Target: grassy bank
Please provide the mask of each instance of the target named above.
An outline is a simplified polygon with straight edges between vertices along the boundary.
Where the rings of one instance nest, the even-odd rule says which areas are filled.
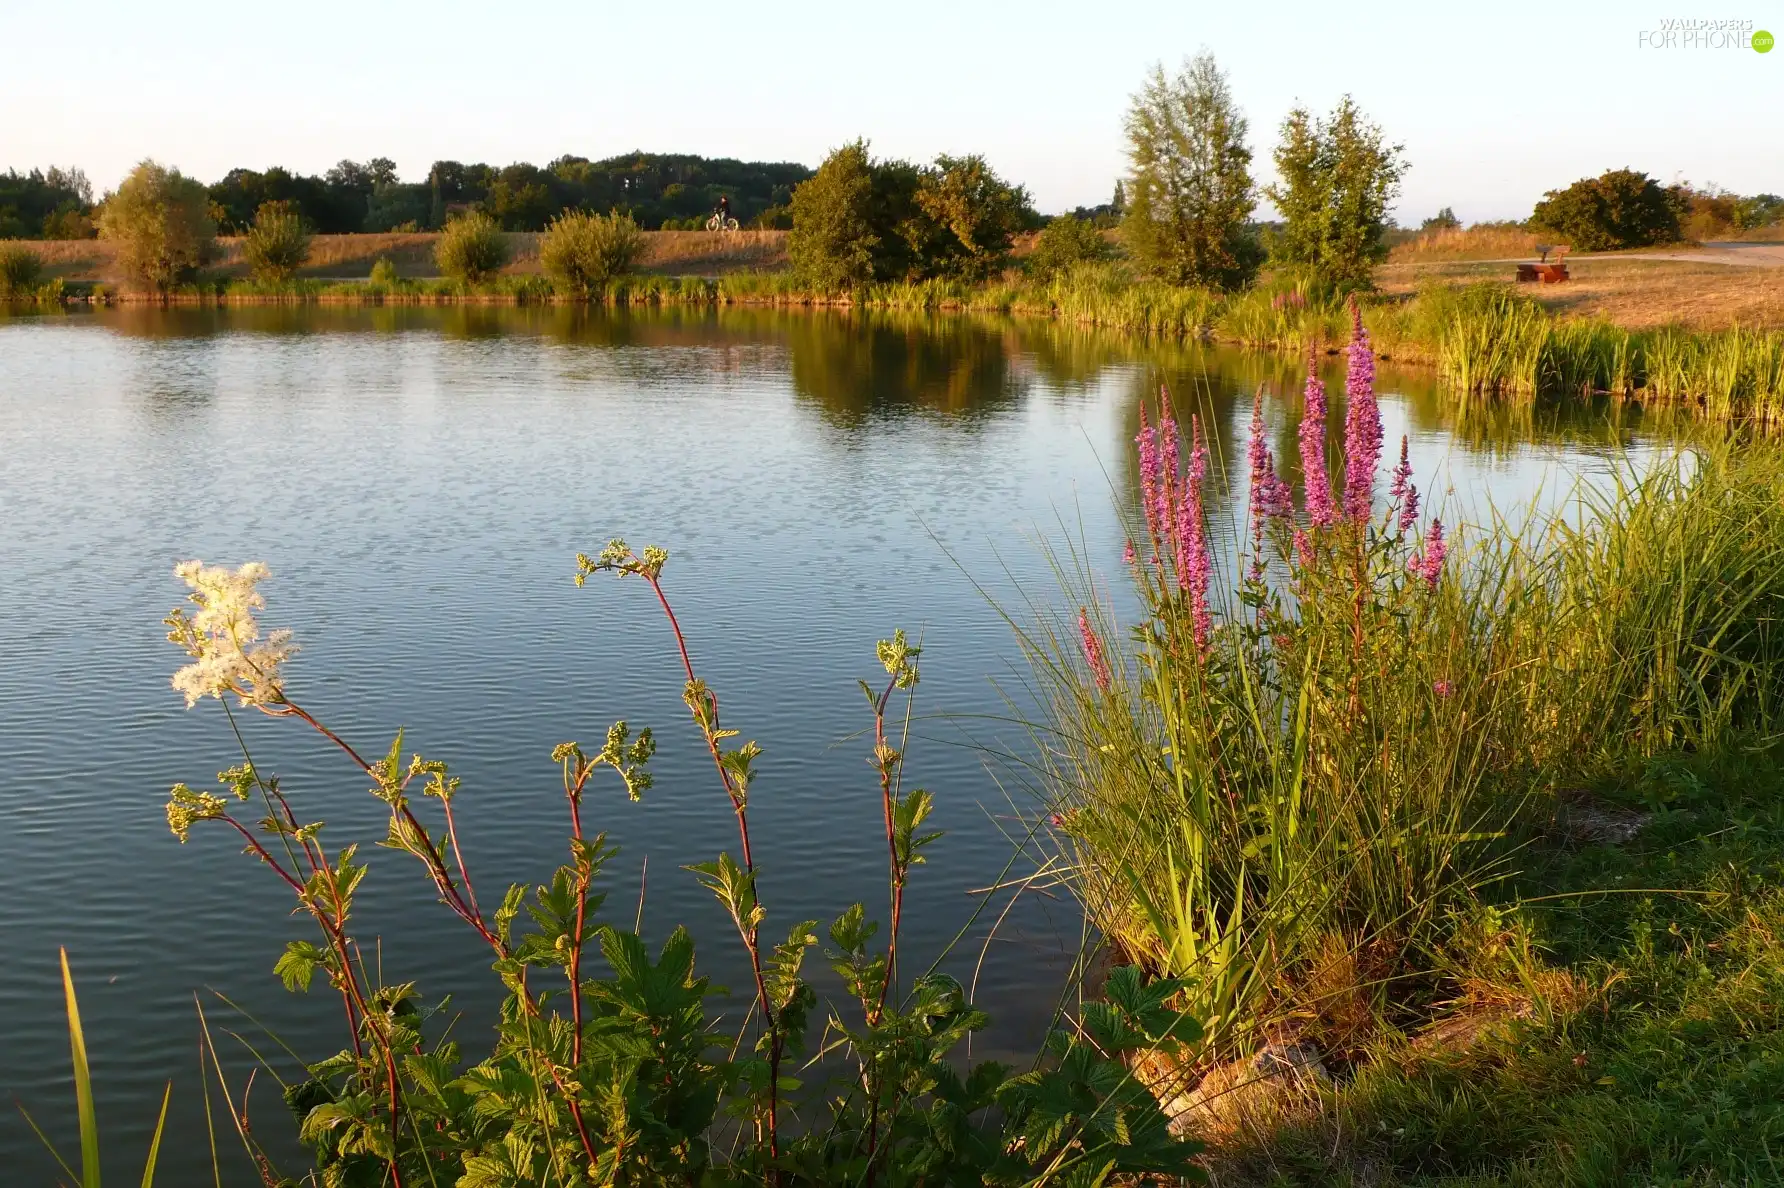
[[[1141,609],[1137,622],[1117,622],[1100,578],[1069,557],[1061,567],[1077,608],[1024,637],[1051,711],[1040,729],[1058,867],[1120,958],[1181,982],[1210,1039],[1191,1063],[1143,1070],[1183,1124],[1217,1142],[1216,1164],[1248,1169],[1248,1182],[1330,1183],[1334,1161],[1359,1183],[1702,1183],[1703,1179],[1628,1180],[1629,1169],[1758,1167],[1764,1144],[1720,1145],[1784,1079],[1774,1007],[1741,1013],[1778,987],[1784,902],[1763,886],[1778,859],[1702,864],[1674,811],[1720,813],[1732,847],[1757,819],[1779,820],[1780,785],[1769,757],[1784,679],[1784,454],[1746,441],[1699,442],[1534,525],[1490,524],[1471,535],[1442,531],[1401,457],[1384,506],[1373,499],[1384,457],[1367,346],[1352,345],[1342,452],[1329,448],[1324,393],[1310,376],[1299,443],[1304,484],[1297,507],[1256,421],[1234,570],[1218,572],[1202,509],[1209,460],[1195,421],[1162,404],[1138,437],[1142,520],[1129,526],[1128,569]],[[1652,867],[1610,849],[1645,821],[1624,807],[1633,796],[1653,814]],[[1658,1129],[1644,1129],[1663,1110],[1717,1086],[1725,1095]],[[1598,1128],[1574,1135],[1554,1101],[1564,1088]],[[1595,919],[1629,921],[1622,935],[1599,932]],[[1405,1171],[1405,1180],[1382,1180],[1381,1158]]]
[[[1784,1065],[1784,895],[1784,788],[1777,750],[1757,740],[1750,749],[1667,755],[1576,790],[1573,802],[1621,824],[1617,837],[1569,826],[1564,815],[1521,856],[1525,871],[1497,896],[1496,924],[1449,1019],[1423,1036],[1394,1035],[1375,1042],[1354,1078],[1229,1127],[1212,1161],[1216,1184],[1412,1188],[1771,1184],[1784,1180]]]

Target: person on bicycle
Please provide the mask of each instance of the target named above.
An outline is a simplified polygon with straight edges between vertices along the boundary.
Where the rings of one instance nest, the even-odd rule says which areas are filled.
[[[728,194],[721,194],[718,201],[719,228],[722,230],[728,228],[730,221],[730,206]]]

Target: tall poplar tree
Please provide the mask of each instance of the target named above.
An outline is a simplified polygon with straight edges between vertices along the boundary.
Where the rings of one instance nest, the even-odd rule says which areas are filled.
[[[1122,237],[1131,253],[1149,273],[1170,282],[1233,289],[1250,282],[1263,256],[1249,222],[1257,200],[1250,169],[1252,154],[1245,142],[1249,124],[1233,98],[1226,77],[1206,51],[1186,63],[1173,78],[1158,64],[1132,99],[1125,121],[1130,172]]]

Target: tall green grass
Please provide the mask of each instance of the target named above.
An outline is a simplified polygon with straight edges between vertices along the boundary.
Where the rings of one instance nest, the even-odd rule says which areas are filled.
[[[76,1099],[76,1112],[80,1145],[78,1175],[21,1104],[20,1109],[30,1127],[51,1154],[65,1175],[82,1188],[101,1188],[101,1144],[87,1046],[75,988],[65,948],[60,957]],[[152,1188],[171,1095],[172,1082],[165,1087],[158,1118],[150,1142],[140,1183],[143,1188]]]
[[[1118,623],[1081,565],[1062,565],[1091,635],[1063,617],[1023,636],[1049,707],[1043,732],[1055,830],[1089,916],[1119,954],[1161,975],[1186,979],[1219,1051],[1243,1050],[1285,1030],[1340,1052],[1381,1021],[1416,1017],[1451,995],[1445,953],[1483,888],[1514,870],[1521,831],[1551,812],[1557,792],[1664,750],[1712,748],[1776,725],[1784,673],[1784,455],[1724,441],[1675,454],[1602,489],[1582,487],[1566,511],[1537,524],[1494,523],[1461,538],[1433,586],[1406,568],[1426,545],[1393,521],[1316,530],[1305,547],[1262,534],[1265,570],[1221,577],[1209,597],[1216,625],[1204,649],[1193,643],[1190,606],[1169,564],[1148,565],[1144,531],[1135,576],[1145,613],[1137,624]],[[1107,677],[1085,660],[1088,637],[1106,651]]]
[[[1776,423],[1784,413],[1784,332],[1739,328],[1699,333],[1671,326],[1651,331],[1628,331],[1600,320],[1555,319],[1537,301],[1500,284],[1481,284],[1462,287],[1433,286],[1422,291],[1399,317],[1398,334],[1408,341],[1432,345],[1442,377],[1465,395],[1533,396],[1603,392],[1657,402],[1698,404],[1709,417]]]

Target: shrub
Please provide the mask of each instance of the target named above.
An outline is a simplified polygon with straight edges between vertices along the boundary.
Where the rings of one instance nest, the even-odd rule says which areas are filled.
[[[496,220],[481,211],[473,211],[452,219],[442,231],[435,248],[436,263],[444,276],[467,285],[481,284],[499,271],[508,260],[508,248]]]
[[[309,258],[311,239],[300,215],[290,202],[276,201],[262,204],[244,238],[243,253],[252,274],[258,281],[279,283],[288,282]]]
[[[564,213],[547,228],[539,244],[541,262],[546,272],[570,295],[580,299],[600,293],[614,280],[631,272],[644,249],[642,234],[630,216],[615,212],[605,215],[574,211]]]
[[[906,711],[918,682],[919,650],[898,630],[876,650],[883,672],[868,689],[872,768],[886,826],[890,922],[883,947],[861,904],[846,908],[828,929],[827,955],[848,1007],[823,1007],[802,967],[819,940],[816,920],[794,922],[779,944],[766,932],[748,809],[759,800],[758,746],[720,724],[718,696],[697,676],[661,581],[668,554],[613,541],[596,557],[577,557],[577,582],[606,573],[650,586],[683,657],[684,699],[718,784],[715,807],[736,822],[738,850],[688,868],[718,899],[749,959],[752,1008],[729,1038],[706,1010],[715,989],[696,971],[694,939],[677,927],[654,956],[638,934],[602,919],[601,873],[617,850],[589,827],[602,781],[636,802],[652,789],[653,733],[616,722],[598,749],[567,741],[554,750],[569,820],[566,862],[543,883],[511,885],[490,912],[481,908],[451,808],[461,789],[444,764],[404,750],[404,735],[371,761],[287,696],[281,673],[293,650],[287,631],[261,635],[255,619],[265,567],[178,566],[195,606],[174,610],[166,622],[193,662],[173,677],[188,703],[230,696],[275,718],[310,727],[364,779],[389,816],[385,845],[416,860],[433,892],[486,948],[505,995],[489,1056],[466,1059],[447,1016],[426,1006],[413,983],[387,982],[347,927],[366,867],[351,844],[329,856],[326,827],[277,780],[246,761],[219,776],[219,794],[175,785],[166,813],[182,843],[197,824],[212,821],[281,879],[317,932],[289,943],[274,969],[293,992],[320,982],[338,992],[353,1046],[314,1064],[285,1092],[324,1184],[445,1183],[489,1185],[694,1184],[731,1188],[770,1183],[796,1188],[852,1183],[1085,1185],[1152,1173],[1203,1182],[1191,1159],[1199,1144],[1174,1136],[1159,1105],[1124,1063],[1143,1056],[1182,1054],[1199,1040],[1198,1023],[1173,1005],[1186,986],[1169,978],[1147,985],[1132,966],[1111,971],[1105,997],[1052,1034],[1030,1071],[955,1063],[952,1052],[987,1020],[954,979],[919,969],[899,947],[906,880],[941,834],[925,830],[931,795],[903,785]],[[267,1183],[279,1182],[263,1149],[242,1133]],[[823,1008],[822,1033],[809,1043],[813,1013]]]
[[[207,190],[198,182],[147,159],[135,167],[115,192],[105,199],[100,216],[100,236],[118,244],[118,261],[128,278],[152,292],[163,293],[194,276],[198,268],[210,261],[215,249],[216,224],[212,218]]]
[[[1249,168],[1251,153],[1245,142],[1247,124],[1212,56],[1205,53],[1186,63],[1174,78],[1167,78],[1161,65],[1155,67],[1139,93],[1132,97],[1125,121],[1130,176],[1122,234],[1128,250],[1149,273],[1169,283],[1231,289],[1240,288],[1253,278],[1263,255],[1247,223],[1256,204]]]
[[[369,274],[369,283],[373,286],[381,287],[387,289],[395,287],[399,282],[400,278],[397,268],[393,261],[387,256],[381,256],[375,262]]]
[[[44,270],[42,261],[36,252],[20,245],[0,246],[0,298],[15,300],[35,297]]]
[[[1285,120],[1274,156],[1280,180],[1264,190],[1283,218],[1283,227],[1270,244],[1271,257],[1283,263],[1299,265],[1328,284],[1355,287],[1369,287],[1375,263],[1386,255],[1387,214],[1406,168],[1401,146],[1387,143],[1380,127],[1368,121],[1347,94],[1330,117],[1315,117],[1304,107],[1296,107]]]
[[[1014,235],[1027,228],[1034,216],[1026,189],[1003,182],[980,155],[957,157],[938,156],[932,168],[923,171],[914,198],[916,210],[932,224],[935,232],[919,261],[922,276],[952,276],[978,281],[1000,270],[1008,262]]]
[[[865,140],[858,140],[833,151],[810,179],[795,188],[791,202],[791,231],[787,244],[790,266],[803,282],[822,292],[842,291],[868,283],[874,276],[874,262],[883,242],[874,225],[874,175]]]
[[[1066,214],[1052,219],[1041,230],[1025,263],[1029,272],[1038,279],[1047,280],[1077,265],[1107,260],[1112,254],[1112,248],[1099,229],[1091,222]]]
[[[1597,251],[1623,249],[1676,241],[1680,230],[1680,201],[1646,174],[1627,169],[1608,171],[1596,178],[1582,179],[1565,188],[1548,192],[1533,210],[1532,222],[1566,239],[1576,251]]]

